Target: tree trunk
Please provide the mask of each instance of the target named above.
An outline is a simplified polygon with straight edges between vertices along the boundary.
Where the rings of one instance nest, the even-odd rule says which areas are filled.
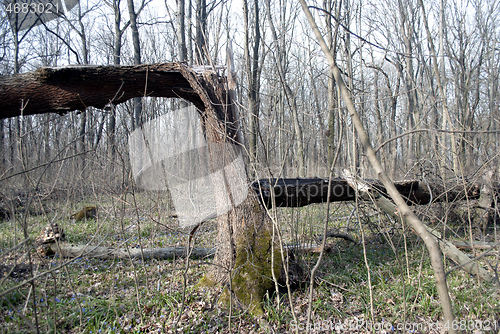
[[[444,239],[439,232],[423,224],[427,231],[435,237],[443,253],[449,258],[460,265],[464,270],[488,282],[493,283],[497,282],[496,277],[483,268],[476,262],[472,261],[470,257],[462,252],[454,245],[450,242]],[[398,209],[396,205],[384,196],[380,196],[380,194],[366,183],[364,181],[354,179],[350,174],[345,174],[344,176],[352,187],[355,188],[360,197],[366,197],[373,201],[377,207],[396,220],[402,219],[401,218],[398,213]]]
[[[135,12],[133,0],[127,0],[128,8],[130,19],[130,23],[132,34],[132,38],[134,54],[134,64],[137,65],[141,64],[141,52],[139,35],[137,23],[137,13]],[[142,118],[142,99],[139,97],[135,97],[133,100],[133,107],[134,111],[133,118],[133,127],[135,128],[139,127],[142,123],[141,116]]]
[[[187,37],[188,35],[187,42],[187,57],[189,61],[189,64],[193,64],[193,55],[192,34],[192,7],[191,0],[188,0],[187,5],[187,26],[188,24],[187,31]]]
[[[241,136],[235,111],[225,80],[210,72],[198,72],[182,63],[133,66],[95,66],[52,68],[42,68],[36,71],[6,78],[0,78],[0,101],[2,101],[0,118],[12,117],[20,114],[19,105],[26,99],[31,100],[25,110],[24,115],[52,112],[64,113],[73,110],[91,106],[102,108],[109,103],[118,104],[131,98],[144,95],[145,90],[148,96],[167,97],[181,97],[191,102],[199,108],[207,139],[212,143],[229,145],[212,145],[210,150],[214,168],[220,165],[221,158],[232,162],[241,149],[236,144],[241,144]],[[278,276],[281,268],[281,255],[278,248],[274,248],[271,222],[254,192],[250,192],[245,200],[229,212],[218,217],[217,251],[212,268],[202,282],[207,283],[230,282],[231,293],[250,314],[258,316],[263,314],[261,302],[265,292],[273,286],[272,278]],[[224,201],[222,193],[232,196],[229,185],[237,177],[241,177],[241,170],[227,169],[224,176],[225,184],[220,184],[221,190],[213,192],[217,201]]]
[[[262,179],[252,183],[252,188],[258,195],[259,200],[267,207],[300,207],[315,203],[326,203],[328,199],[328,188],[329,180],[320,178],[282,178],[278,179]],[[425,205],[430,203],[445,202],[449,203],[466,200],[476,200],[483,196],[480,184],[469,182],[461,184],[449,183],[444,184],[437,182],[431,183],[413,180],[415,181],[407,181],[393,182],[396,188],[408,205]],[[330,202],[349,201],[355,200],[356,194],[344,178],[335,178],[330,181]],[[389,198],[387,190],[379,180],[363,180],[368,186]],[[498,184],[490,184],[490,200],[494,194],[498,198]],[[489,204],[482,206],[492,210],[491,199]]]
[[[178,57],[180,62],[185,62],[187,59],[186,35],[185,30],[185,0],[176,0],[177,6],[177,13],[176,13],[178,25],[177,26],[177,39],[179,56]]]
[[[107,146],[107,150],[108,158],[110,162],[110,174],[114,176],[114,166],[116,150],[116,110],[115,105],[111,104],[108,124],[107,131],[108,137]],[[115,38],[113,60],[113,65],[120,65],[121,61],[122,38],[124,30],[121,27],[121,19],[120,0],[113,0],[112,4],[115,17],[114,32]]]
[[[336,150],[335,139],[336,141],[335,131],[336,117],[337,113],[336,111],[339,106],[339,102],[336,97],[337,95],[337,91],[332,71],[329,68],[328,77],[328,85],[327,89],[328,103],[328,116],[327,147],[328,151],[327,162],[327,166],[331,166],[334,158],[334,154]],[[326,39],[327,44],[333,57],[336,58],[337,42],[339,27],[339,21],[335,21],[335,27],[332,29],[332,15],[325,15],[325,20],[327,32]],[[333,12],[334,6],[331,0],[327,0],[324,4],[325,10],[329,13]],[[339,2],[335,7],[335,13],[334,17],[340,18],[341,2]]]
[[[132,98],[142,96],[145,92],[148,96],[161,97],[180,97],[190,101],[199,108],[204,109],[204,103],[199,95],[184,78],[180,71],[189,71],[185,65],[174,63],[131,66],[71,66],[56,68],[41,68],[33,72],[24,73],[16,76],[8,76],[0,77],[0,95],[2,107],[0,114],[0,118],[7,118],[21,115],[21,106],[25,105],[23,115],[41,114],[53,112],[63,114],[73,110],[81,110],[91,106],[101,110],[110,103],[119,104]]]
[[[418,105],[416,90],[413,57],[405,57],[406,73],[405,78],[407,101],[408,105],[407,116],[409,131],[419,127],[419,118]],[[405,54],[409,55],[412,54],[413,48],[414,31],[413,20],[413,9],[408,1],[398,0],[398,5],[401,23],[401,28],[402,36],[405,48]],[[415,139],[413,135],[408,137],[408,149],[405,156],[408,156],[406,169],[410,168],[419,158],[419,148],[420,142],[418,135]]]
[[[0,173],[4,173],[3,172],[5,169],[5,162],[6,164],[5,157],[5,138],[4,125],[4,121],[2,120],[0,120]]]
[[[248,92],[247,96],[248,106],[248,140],[250,163],[250,169],[252,174],[254,173],[255,165],[257,158],[257,140],[259,128],[259,75],[259,61],[260,31],[260,25],[258,1],[254,1],[254,36],[252,51],[252,55],[250,55],[250,32],[251,28],[249,22],[249,10],[247,1],[245,0],[243,2],[244,19],[245,23],[245,43],[244,48],[245,56],[246,72],[248,83]]]
[[[218,217],[218,232],[217,241],[218,249],[214,260],[214,264],[201,282],[210,285],[217,283],[230,283],[231,295],[254,316],[263,316],[261,301],[267,290],[273,287],[273,277],[279,276],[281,265],[281,255],[278,248],[273,242],[271,221],[263,207],[258,201],[256,193],[250,191],[245,200],[229,212]],[[216,143],[224,143],[242,145],[235,108],[235,101],[231,98],[233,94],[230,89],[219,84],[215,86],[211,105],[206,107],[202,116],[208,142]],[[214,194],[217,202],[224,202],[226,198],[225,193],[233,202],[233,195],[229,186],[239,177],[239,171],[231,167],[225,170],[224,184],[216,184],[220,189],[214,189]],[[222,146],[218,145],[210,149],[211,161],[235,161],[241,150],[241,146],[226,145],[227,149],[221,150]],[[205,84],[218,82],[214,74],[210,79],[205,75],[204,85],[199,85],[198,81],[192,74],[186,77],[193,87],[198,91],[210,91],[214,86]]]
[[[196,32],[195,47],[196,63],[199,65],[205,64],[207,59],[208,51],[207,35],[206,26],[207,21],[206,0],[196,0]]]

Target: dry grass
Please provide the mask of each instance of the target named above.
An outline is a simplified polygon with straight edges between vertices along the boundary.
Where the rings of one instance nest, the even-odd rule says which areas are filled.
[[[256,333],[265,331],[255,319],[251,319],[245,311],[235,306],[230,323],[227,308],[218,302],[223,288],[206,289],[196,286],[211,260],[190,260],[187,285],[183,284],[184,259],[170,260],[120,260],[39,258],[28,243],[12,252],[8,250],[24,240],[21,227],[22,217],[0,223],[1,293],[0,333],[42,332],[53,333],[167,333],[175,331],[189,333]],[[412,331],[423,333],[432,332],[428,325],[437,324],[441,315],[432,273],[423,244],[399,225],[371,212],[367,204],[360,215],[366,238],[366,254],[372,281],[368,284],[368,270],[363,259],[363,246],[342,240],[329,240],[333,251],[325,257],[317,277],[313,303],[313,332],[357,332],[378,331],[378,326],[392,324],[391,332],[399,332],[397,325],[413,326]],[[170,206],[158,193],[142,193],[138,195],[90,197],[78,202],[59,204],[57,210],[45,216],[27,217],[28,235],[34,239],[50,219],[65,229],[69,241],[73,243],[126,247],[161,247],[185,244],[188,230],[178,229],[175,219],[169,218]],[[449,274],[448,279],[458,321],[475,321],[471,329],[484,329],[500,319],[499,288],[482,282],[462,271],[456,270]],[[263,302],[270,327],[280,333],[292,332],[297,327],[301,333],[306,329],[307,309],[307,296],[305,288],[293,292],[291,307],[283,294],[270,291]],[[288,242],[314,242],[321,229],[325,208],[321,204],[303,208],[279,210],[279,223]],[[338,204],[333,209],[331,227],[347,232],[360,240],[359,226],[352,204]],[[97,201],[99,206],[98,218],[75,223],[67,217],[78,208]],[[196,247],[212,247],[216,232],[215,223],[207,223],[196,233]],[[309,271],[318,257],[314,253],[299,257],[303,266]],[[498,252],[482,259],[484,265],[498,266]],[[182,307],[182,289],[186,289],[186,306],[178,324],[174,323]],[[31,277],[44,273],[32,283],[4,292]],[[293,320],[291,308],[296,312],[298,323]],[[373,319],[369,308],[371,302],[374,309]],[[463,235],[457,222],[455,230]],[[374,301],[369,299],[370,285]],[[447,262],[448,269],[454,265]]]

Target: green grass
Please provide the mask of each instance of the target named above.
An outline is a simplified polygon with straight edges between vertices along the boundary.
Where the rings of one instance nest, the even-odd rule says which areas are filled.
[[[19,333],[32,331],[37,322],[42,333],[130,333],[165,332],[172,330],[178,317],[182,302],[184,260],[171,261],[107,260],[81,258],[67,263],[67,259],[53,258],[39,259],[27,245],[15,251],[7,251],[24,239],[20,219],[0,222],[0,255],[2,263],[12,267],[15,263],[27,265],[27,254],[31,256],[36,273],[50,272],[35,280],[34,291],[29,283],[0,297],[0,333]],[[341,322],[357,319],[391,323],[437,321],[441,318],[441,308],[438,299],[432,270],[423,243],[410,232],[403,238],[403,230],[395,223],[383,220],[377,215],[365,216],[360,214],[365,235],[366,258],[370,269],[370,283],[362,243],[352,244],[340,239],[328,239],[333,252],[325,255],[316,277],[312,306],[312,321],[317,324],[322,321]],[[35,239],[50,219],[64,227],[69,242],[99,244],[104,246],[161,247],[185,244],[187,231],[178,229],[174,220],[168,217],[165,203],[154,203],[159,200],[153,193],[136,195],[137,211],[131,198],[121,205],[107,197],[100,198],[98,218],[76,223],[67,218],[74,211],[86,204],[96,204],[90,198],[74,204],[62,204],[58,213],[52,212],[47,216],[28,217],[28,234]],[[191,261],[186,290],[185,308],[177,327],[183,333],[212,331],[227,333],[229,329],[228,310],[218,303],[222,288],[205,289],[195,286],[208,266],[201,261]],[[457,319],[476,320],[493,320],[500,318],[499,287],[480,281],[462,270],[454,270],[447,277]],[[325,216],[325,207],[320,204],[298,209],[280,209],[278,218],[286,242],[315,243],[314,237],[322,232]],[[287,295],[279,294],[279,305],[274,291],[270,291],[262,303],[270,325],[278,332],[289,332],[294,321]],[[347,222],[351,228],[349,232],[359,241],[361,237],[356,215],[348,223],[347,219],[335,220],[334,217],[349,217],[353,205],[337,204],[331,208],[331,229],[345,229]],[[307,318],[309,284],[305,284],[303,289],[292,293],[293,309],[300,324],[304,324]],[[259,331],[259,325],[243,310],[236,308],[232,310],[231,326],[234,331]],[[203,225],[196,237],[196,247],[212,247],[216,234],[214,223]],[[0,294],[32,276],[27,269],[17,277],[0,278]],[[317,254],[298,255],[304,268],[310,271],[317,259]],[[483,266],[488,261],[499,264],[495,256],[486,256],[482,261]],[[455,265],[447,261],[447,269]],[[373,301],[370,301],[370,284]],[[62,264],[66,266],[51,271]],[[373,304],[373,319],[370,309]],[[389,234],[378,233],[389,230]]]

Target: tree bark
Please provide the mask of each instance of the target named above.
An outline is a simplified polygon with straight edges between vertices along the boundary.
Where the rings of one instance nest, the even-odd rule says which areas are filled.
[[[62,114],[75,110],[82,110],[90,106],[101,109],[111,103],[118,104],[126,101],[134,97],[139,97],[144,95],[158,97],[180,97],[192,102],[196,106],[201,109],[205,109],[204,104],[200,96],[191,86],[182,73],[191,71],[185,65],[176,63],[130,66],[71,66],[55,68],[41,68],[35,71],[13,76],[6,76],[0,77],[0,96],[2,103],[0,118],[7,118],[16,116],[48,113],[52,112]]]
[[[138,27],[137,22],[137,14],[134,7],[134,0],[127,0],[128,8],[130,19],[130,23],[132,34],[132,38],[134,54],[134,64],[137,65],[141,64],[141,51],[139,35]],[[133,124],[133,128],[139,127],[142,123],[142,99],[139,97],[135,97],[133,100],[134,115]]]
[[[300,207],[316,203],[326,203],[328,199],[328,188],[329,180],[320,178],[283,178],[281,179],[262,179],[252,183],[252,188],[257,194],[259,199],[265,206],[270,207],[274,204],[278,207]],[[483,196],[480,184],[473,183],[459,184],[447,184],[431,183],[413,180],[415,181],[407,181],[393,182],[396,188],[408,205],[422,205],[439,202],[453,202],[463,200],[475,200]],[[346,179],[340,178],[333,178],[330,183],[330,202],[355,201],[356,193],[348,183]],[[390,197],[384,185],[379,180],[362,180],[386,197]],[[496,190],[498,188],[495,184],[495,196],[499,196]],[[487,209],[491,210],[491,199]],[[494,190],[491,190],[491,197]]]
[[[252,49],[252,55],[250,55],[250,30],[248,1],[244,0],[243,3],[243,7],[245,26],[245,42],[244,49],[246,73],[249,87],[247,95],[248,107],[248,142],[250,162],[251,173],[254,174],[255,165],[257,158],[257,140],[259,129],[259,100],[260,80],[259,55],[260,39],[261,39],[258,1],[254,1],[254,37]]]
[[[420,127],[419,125],[420,117],[415,83],[416,79],[413,61],[413,57],[405,57],[405,73],[404,78],[406,86],[406,91],[408,107],[408,112],[407,116],[408,124],[408,128],[412,130]],[[413,24],[414,16],[413,9],[408,1],[398,0],[398,7],[400,15],[402,37],[405,48],[405,53],[408,55],[412,54],[414,46],[414,28]],[[412,166],[419,158],[419,149],[420,141],[418,136],[408,136],[408,149],[406,154],[407,158],[407,167]]]

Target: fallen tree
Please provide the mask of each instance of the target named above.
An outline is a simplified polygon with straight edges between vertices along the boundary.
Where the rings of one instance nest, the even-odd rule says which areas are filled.
[[[476,262],[464,253],[462,252],[452,243],[443,238],[441,234],[435,229],[430,228],[428,225],[421,223],[431,235],[435,237],[441,250],[445,255],[456,263],[466,271],[490,283],[498,283],[498,278],[493,275],[483,268]],[[389,199],[367,182],[363,180],[355,178],[347,171],[344,171],[344,176],[346,180],[353,189],[356,189],[356,193],[361,197],[374,203],[376,207],[377,207],[394,219],[401,221],[402,217],[398,210],[397,206]]]
[[[254,191],[258,194],[260,201],[268,207],[272,207],[274,202],[277,207],[300,207],[315,203],[326,203],[328,199],[328,188],[329,180],[320,178],[281,178],[277,179],[263,179],[253,182],[251,186]],[[466,199],[470,200],[479,199],[481,192],[481,185],[470,182],[459,182],[443,184],[425,182],[414,180],[412,181],[404,181],[394,182],[395,187],[409,205],[420,205],[438,202],[453,202]],[[349,184],[347,180],[342,178],[336,178],[331,180],[330,185],[330,202],[349,201],[355,200],[356,192]],[[368,185],[379,192],[384,196],[389,198],[387,191],[383,184],[377,180],[364,180]],[[498,194],[497,190],[494,194]]]
[[[199,259],[212,257],[216,254],[217,248],[203,248],[199,247],[189,248],[177,246],[157,248],[121,247],[114,247],[85,244],[75,244],[67,242],[65,233],[61,227],[56,223],[51,223],[42,230],[40,235],[36,238],[37,252],[41,257],[52,257],[57,256],[63,258],[81,258],[116,259],[134,259],[149,260],[153,259],[164,260],[169,260],[183,258]],[[308,243],[303,244],[296,244],[284,245],[284,249],[292,256],[296,253],[319,253],[321,250],[321,245]],[[326,237],[333,238],[341,238],[356,243],[352,236],[341,233],[329,233]],[[326,245],[326,251],[328,252],[332,249],[332,245]]]
[[[211,257],[215,256],[216,248],[193,248],[189,250],[185,247],[146,248],[132,248],[112,247],[85,245],[77,245],[64,242],[60,242],[39,247],[38,251],[42,256],[58,255],[63,258],[76,258],[80,257],[85,258],[114,259],[139,259],[144,260],[153,259],[166,260],[184,258],[188,256],[193,259],[197,259]]]
[[[188,249],[184,247],[148,248],[124,247],[111,247],[87,244],[83,245],[75,244],[66,242],[66,235],[63,229],[56,223],[49,223],[35,240],[37,247],[37,253],[42,257],[49,257],[58,256],[62,258],[79,258],[120,259],[139,259],[143,260],[154,259],[172,259],[189,257],[195,259],[215,256],[216,248],[194,248]]]

